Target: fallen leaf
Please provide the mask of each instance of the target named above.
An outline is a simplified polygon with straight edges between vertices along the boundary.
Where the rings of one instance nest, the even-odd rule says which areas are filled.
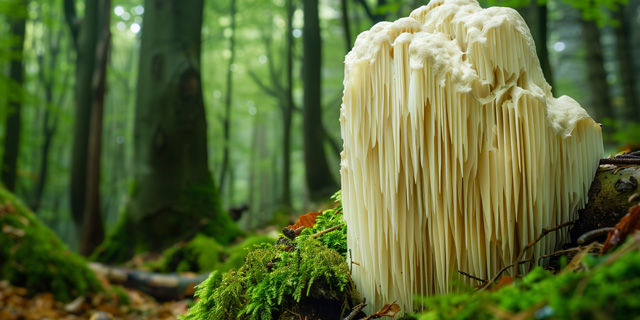
[[[303,226],[308,228],[312,228],[315,224],[316,218],[322,213],[320,212],[310,212],[301,216],[300,216],[296,224],[288,226],[289,229],[295,230]]]
[[[503,287],[513,283],[513,277],[509,276],[502,276],[497,284],[492,287],[491,286],[491,291],[496,291]]]
[[[370,315],[362,320],[376,319],[384,317],[389,317],[393,318],[394,317],[399,313],[401,309],[399,305],[394,302],[391,305],[387,304],[384,305],[381,310],[375,313]]]
[[[602,249],[601,254],[604,254],[610,251],[619,243],[623,242],[629,234],[631,234],[640,229],[640,205],[636,205],[629,209],[629,213],[622,218],[615,226],[614,229],[609,231],[607,238]]]

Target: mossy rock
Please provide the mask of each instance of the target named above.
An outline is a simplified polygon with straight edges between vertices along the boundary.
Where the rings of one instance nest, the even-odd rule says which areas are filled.
[[[0,186],[0,225],[2,232],[0,232],[0,274],[2,279],[9,280],[13,285],[27,288],[30,294],[41,292],[51,292],[58,301],[68,301],[85,293],[101,291],[102,287],[95,275],[87,266],[86,261],[78,255],[68,250],[66,246],[53,232],[38,221],[34,214],[12,194]]]
[[[346,227],[344,227],[341,206],[336,208],[324,211],[316,220],[316,226],[304,231],[293,240],[282,237],[275,244],[262,244],[251,248],[241,267],[230,270],[223,274],[219,271],[214,271],[209,278],[197,287],[196,296],[200,299],[182,319],[186,320],[205,319],[297,319],[295,313],[303,312],[306,319],[341,319],[349,313],[351,307],[361,300],[351,280],[344,252],[346,252]],[[343,226],[316,238],[312,235],[318,232],[339,225]],[[259,241],[250,238],[236,248],[246,247],[249,243]],[[228,263],[240,260],[230,257]],[[340,201],[338,193],[334,200]]]

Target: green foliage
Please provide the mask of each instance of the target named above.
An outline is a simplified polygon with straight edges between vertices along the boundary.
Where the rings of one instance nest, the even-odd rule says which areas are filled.
[[[611,141],[615,143],[619,147],[627,146],[631,144],[638,144],[640,141],[640,122],[631,122],[633,121],[625,122],[615,120],[608,118],[602,120],[603,126],[612,128],[612,133],[606,133],[606,129],[604,133],[603,132],[605,141]],[[613,151],[611,152],[615,154],[617,152]],[[639,147],[637,146],[631,146],[634,147]]]
[[[339,229],[328,233],[320,237],[320,241],[346,258],[347,250],[347,229],[346,222],[344,219],[342,207],[342,195],[341,190],[332,196],[332,199],[338,203],[337,207],[333,209],[325,210],[321,215],[316,218],[316,223],[313,228],[306,229],[301,232],[301,236],[307,236],[326,230],[335,226],[342,225]]]
[[[598,258],[589,256],[582,261],[590,268],[587,272],[571,272],[554,275],[538,266],[525,277],[514,284],[506,286],[497,291],[484,291],[479,293],[465,292],[421,299],[427,311],[416,316],[419,320],[436,319],[497,319],[497,315],[489,305],[514,314],[528,312],[537,319],[599,319],[603,318],[620,319],[639,314],[640,310],[640,251],[635,250],[622,256],[611,263],[605,262],[610,256]]]
[[[68,301],[80,295],[90,292],[100,291],[102,288],[94,273],[88,268],[84,259],[78,255],[69,251],[66,247],[49,229],[42,225],[30,211],[8,191],[0,186],[0,225],[3,229],[0,233],[0,274],[2,279],[6,279],[16,286],[25,286],[32,295],[38,292],[51,292],[57,300]]]
[[[196,294],[200,299],[182,319],[186,320],[201,319],[272,319],[292,304],[299,303],[308,297],[331,299],[342,301],[353,293],[352,284],[344,254],[337,252],[343,244],[342,238],[338,237],[328,242],[338,249],[330,248],[322,239],[333,233],[342,233],[343,229],[335,230],[317,238],[311,236],[315,227],[302,233],[289,244],[281,240],[278,245],[265,244],[257,245],[248,253],[244,265],[237,270],[233,269],[220,278],[218,272],[212,273],[208,280],[198,286]],[[337,225],[342,218],[339,208],[324,211],[325,218],[317,222],[328,226]],[[318,229],[325,229],[319,225]]]

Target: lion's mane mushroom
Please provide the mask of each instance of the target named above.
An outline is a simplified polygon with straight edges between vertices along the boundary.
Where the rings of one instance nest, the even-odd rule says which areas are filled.
[[[448,292],[453,279],[473,284],[456,272],[460,270],[488,280],[503,267],[512,264],[523,247],[546,229],[575,219],[577,210],[586,204],[588,190],[603,152],[601,129],[573,99],[565,96],[554,98],[540,68],[532,38],[526,24],[516,11],[506,8],[481,8],[475,0],[438,0],[416,10],[408,17],[392,22],[381,22],[359,36],[352,51],[346,56],[343,103],[340,118],[344,149],[341,162],[344,213],[348,226],[348,245],[351,252],[354,282],[370,303],[369,312],[397,299],[405,312],[413,309],[413,296]],[[549,234],[539,241],[528,256],[539,256],[553,250],[567,238],[566,230]]]

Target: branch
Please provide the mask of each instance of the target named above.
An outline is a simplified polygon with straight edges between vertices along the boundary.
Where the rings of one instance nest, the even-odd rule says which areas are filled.
[[[458,270],[458,274],[459,273],[472,279],[476,280],[485,284],[489,281],[477,277],[462,271]]]
[[[340,224],[335,226],[324,230],[312,235],[313,238],[316,238],[326,233],[330,232],[339,228],[343,226],[345,224]]]
[[[520,262],[523,258],[526,251],[532,247],[538,242],[545,236],[549,233],[574,224],[574,222],[573,221],[569,221],[549,229],[544,229],[543,227],[541,234],[535,239],[524,247],[521,251],[516,260]],[[514,271],[514,276],[513,274],[514,279],[517,278],[518,274],[518,268],[515,268]]]
[[[482,291],[486,289],[498,279],[503,272],[512,267],[516,265],[515,263],[501,269],[493,278],[479,289],[479,291]],[[521,264],[529,262],[529,263],[533,263],[535,262],[532,258],[527,260],[520,261],[516,264]],[[518,268],[513,269],[517,271]],[[514,278],[515,280],[515,275]]]

